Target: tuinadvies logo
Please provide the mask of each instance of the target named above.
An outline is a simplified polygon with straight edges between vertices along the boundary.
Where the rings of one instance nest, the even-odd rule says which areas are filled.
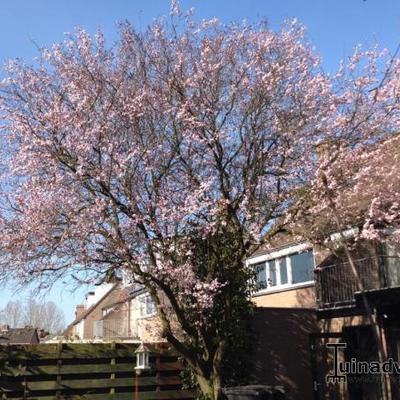
[[[329,343],[325,346],[332,350],[334,358],[333,359],[334,364],[332,372],[326,375],[326,383],[336,383],[347,382],[347,378],[349,374],[355,374],[376,375],[385,373],[386,374],[400,374],[400,362],[393,360],[393,358],[388,358],[385,362],[371,361],[360,361],[355,358],[352,358],[348,361],[341,361],[339,355],[339,350],[347,348],[347,343]]]

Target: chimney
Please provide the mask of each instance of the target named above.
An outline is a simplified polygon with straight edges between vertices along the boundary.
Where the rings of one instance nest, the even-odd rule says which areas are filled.
[[[49,332],[44,329],[42,329],[38,330],[39,339],[40,338],[44,338],[49,335]]]
[[[76,319],[80,318],[82,314],[83,314],[85,310],[85,306],[82,304],[76,306],[76,309],[75,313]]]

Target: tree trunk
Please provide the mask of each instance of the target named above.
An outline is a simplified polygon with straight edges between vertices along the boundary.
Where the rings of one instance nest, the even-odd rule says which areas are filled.
[[[200,374],[196,374],[196,378],[199,385],[201,391],[204,397],[209,400],[220,400],[224,398],[222,391],[221,382],[221,378],[220,374],[215,375],[214,372],[211,377],[206,378],[203,374],[199,373]]]

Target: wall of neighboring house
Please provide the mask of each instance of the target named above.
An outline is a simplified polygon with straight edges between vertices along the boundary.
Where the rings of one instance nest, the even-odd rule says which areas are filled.
[[[342,333],[345,328],[363,325],[368,325],[371,323],[366,316],[358,315],[353,316],[348,316],[332,318],[321,319],[319,322],[321,332],[328,333],[328,332],[333,333]]]
[[[111,306],[110,308],[103,309],[103,317],[101,321],[99,321],[101,330],[99,336],[104,339],[123,338],[132,336],[129,330],[129,300],[124,302],[120,302]]]
[[[152,304],[149,294],[143,293],[130,300],[130,328],[132,335],[145,342],[155,342],[164,341],[161,337],[161,323],[158,316],[156,314],[156,310],[154,304]]]
[[[252,358],[255,381],[260,384],[283,386],[286,394],[285,399],[292,400],[304,400],[313,398],[311,363],[309,348],[309,335],[318,331],[318,324],[314,311],[310,309],[290,308],[278,308],[269,307],[265,308],[258,308],[252,321],[253,328],[256,335],[256,342]]]
[[[78,336],[76,337],[83,338],[84,336],[84,320],[82,320],[76,324],[73,328],[73,336]]]
[[[319,253],[307,242],[293,242],[293,238],[288,235],[282,235],[273,242],[273,247],[257,251],[246,262],[248,267],[254,269],[256,289],[251,297],[257,308],[253,323],[254,329],[257,336],[257,343],[254,358],[254,371],[256,383],[271,385],[283,385],[287,398],[291,400],[304,399],[311,399],[313,395],[311,362],[309,348],[310,334],[317,334],[320,330],[315,311],[316,302],[314,278],[314,269],[320,258]]]
[[[303,287],[297,288],[296,289],[290,288],[283,290],[277,289],[276,293],[271,290],[269,293],[254,296],[253,299],[254,302],[257,307],[276,307],[299,308],[307,308],[311,309],[315,307],[315,291],[314,284],[310,283]]]
[[[85,340],[97,339],[104,340],[141,340],[147,342],[159,342],[164,340],[161,337],[161,323],[157,315],[155,306],[151,300],[149,294],[142,290],[135,294],[129,294],[129,290],[121,282],[105,289],[103,286],[99,292],[103,296],[99,296],[96,292],[90,295],[90,299],[86,301],[85,306],[77,306],[77,320],[67,328],[65,335],[74,337]],[[94,298],[98,302],[93,302]]]
[[[109,305],[117,302],[121,295],[121,291],[120,284],[116,283],[111,285],[107,284],[97,287],[95,291],[90,293],[87,297],[84,305],[78,305],[76,311],[76,319],[66,330],[64,334],[68,336],[86,340],[94,339],[96,335],[96,331],[95,324],[103,318],[103,309]]]
[[[115,284],[108,292],[104,293],[101,299],[95,306],[93,310],[85,317],[84,322],[84,328],[83,339],[90,339],[94,338],[94,326],[95,322],[101,320],[103,317],[103,309],[107,308],[110,305],[116,303],[120,299],[121,295],[121,289],[119,284]]]
[[[125,299],[116,303],[112,303],[112,299],[116,298],[115,294],[108,296],[107,305],[102,308],[102,318],[96,319],[101,315],[96,309],[91,315],[93,322],[93,330],[94,334],[98,339],[109,340],[113,339],[128,340],[140,340],[146,342],[158,342],[163,341],[160,334],[161,330],[161,324],[156,312],[155,306],[148,293],[142,291],[141,293],[129,296]]]

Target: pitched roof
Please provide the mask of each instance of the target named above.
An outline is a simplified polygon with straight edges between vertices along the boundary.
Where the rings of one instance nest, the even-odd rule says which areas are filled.
[[[37,329],[32,327],[27,327],[23,328],[11,328],[6,331],[2,331],[0,334],[0,345],[9,344],[34,344],[39,343],[39,339]]]
[[[140,286],[136,285],[137,286],[132,286],[122,289],[119,298],[114,302],[110,304],[107,304],[106,306],[102,308],[103,310],[111,308],[124,303],[131,299],[135,298],[136,297],[141,294],[146,293],[147,291],[145,287],[141,285]]]
[[[263,246],[258,249],[255,251],[249,256],[246,258],[249,260],[256,257],[265,255],[282,250],[284,249],[293,247],[299,245],[308,245],[313,246],[308,241],[304,240],[293,240],[294,235],[289,235],[289,233],[287,237],[291,239],[286,239],[286,241],[279,242],[275,242],[269,247]]]

